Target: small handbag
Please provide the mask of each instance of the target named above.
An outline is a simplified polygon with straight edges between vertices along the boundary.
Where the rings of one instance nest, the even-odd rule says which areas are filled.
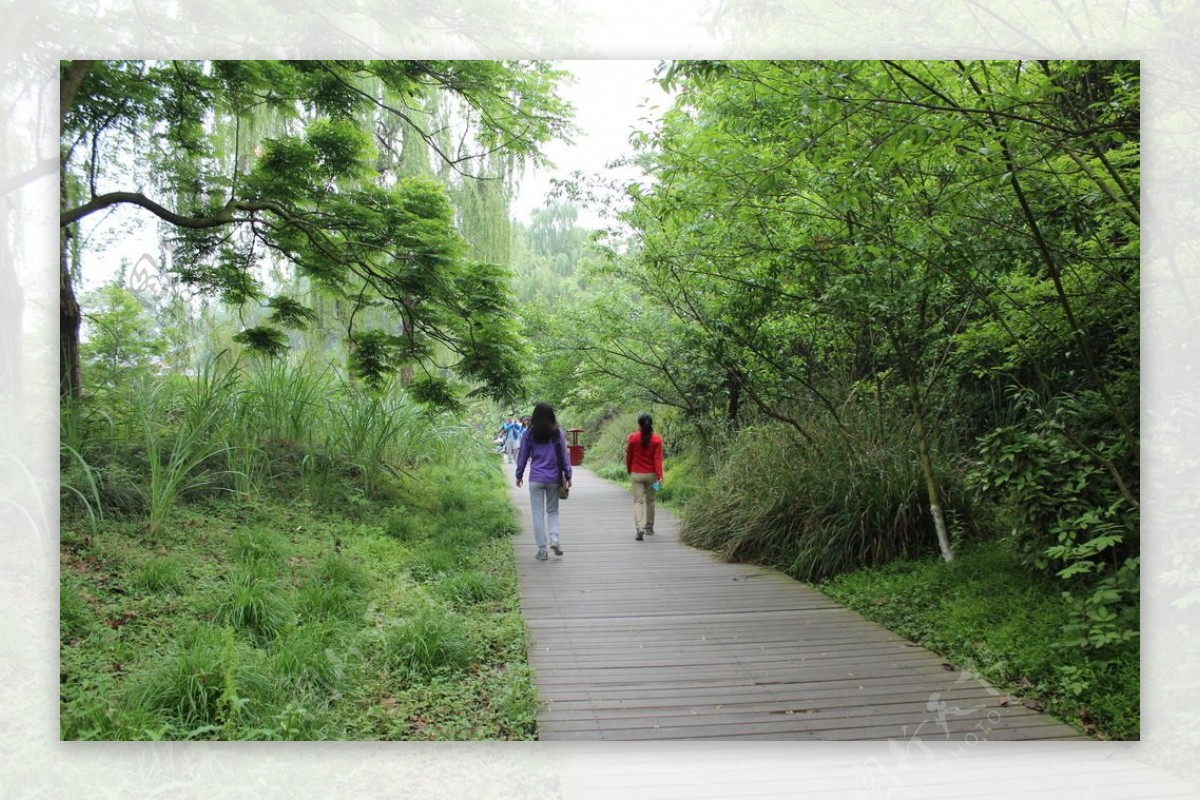
[[[564,461],[562,445],[563,445],[561,432],[555,443],[555,453],[558,464],[559,478],[558,493],[560,499],[567,499],[569,495],[569,490],[565,473]]]

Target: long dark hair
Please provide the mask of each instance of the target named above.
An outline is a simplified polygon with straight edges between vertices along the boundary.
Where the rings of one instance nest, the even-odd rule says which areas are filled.
[[[535,443],[544,444],[551,441],[558,433],[558,427],[554,411],[550,404],[543,402],[539,402],[534,407],[530,421],[530,432]]]
[[[643,448],[648,447],[650,444],[653,431],[653,422],[652,417],[648,414],[643,414],[638,417],[637,422],[641,432],[641,444]]]

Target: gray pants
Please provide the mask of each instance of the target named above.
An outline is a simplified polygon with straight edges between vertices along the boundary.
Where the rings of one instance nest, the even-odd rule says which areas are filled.
[[[559,543],[559,506],[558,483],[530,482],[528,483],[530,498],[532,519],[537,547],[541,549],[547,548],[547,527],[550,543]]]

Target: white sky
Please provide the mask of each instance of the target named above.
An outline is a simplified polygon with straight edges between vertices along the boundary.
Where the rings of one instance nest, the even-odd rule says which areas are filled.
[[[647,128],[639,122],[652,113],[656,115],[667,105],[668,97],[652,80],[658,60],[592,60],[588,61],[563,61],[559,64],[578,78],[559,90],[575,107],[575,124],[581,131],[573,137],[573,144],[554,142],[545,148],[546,154],[554,164],[554,170],[529,170],[522,180],[513,207],[513,214],[518,220],[528,221],[530,213],[542,204],[554,178],[569,178],[574,171],[611,177],[633,177],[637,173],[631,169],[616,171],[606,168],[606,164],[632,152],[627,140],[635,128]],[[579,224],[585,227],[600,227],[601,220],[597,209],[580,207]]]

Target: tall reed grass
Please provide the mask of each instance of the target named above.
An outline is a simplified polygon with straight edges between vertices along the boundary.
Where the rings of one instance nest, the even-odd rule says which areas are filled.
[[[200,469],[203,465],[226,454],[231,449],[223,435],[225,402],[215,394],[228,389],[228,384],[223,381],[190,386],[183,394],[182,404],[172,397],[170,385],[162,383],[142,384],[134,396],[148,468],[144,492],[147,501],[149,533],[157,533],[183,494],[213,484],[219,474],[231,472]],[[173,423],[176,427],[173,433],[169,430]]]
[[[923,491],[920,470],[901,419],[885,430],[885,442],[865,430],[853,441],[832,427],[813,426],[816,448],[795,438],[786,428],[774,425],[742,431],[722,468],[685,504],[683,537],[689,544],[714,550],[731,560],[771,564],[802,580],[813,581],[862,566],[882,564],[896,558],[913,557],[937,546]],[[947,476],[944,504],[952,512],[957,499],[954,476]]]

